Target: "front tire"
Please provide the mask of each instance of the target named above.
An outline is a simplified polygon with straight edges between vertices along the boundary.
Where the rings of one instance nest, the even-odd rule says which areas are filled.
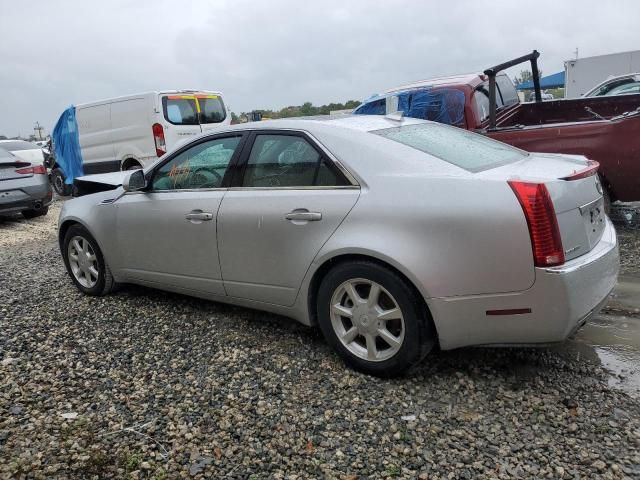
[[[62,254],[67,271],[77,288],[84,293],[93,296],[103,296],[114,290],[117,285],[97,243],[88,231],[80,225],[72,225],[65,234],[62,246]]]
[[[437,342],[435,329],[427,308],[412,287],[394,271],[376,263],[367,261],[356,261],[337,265],[322,280],[318,293],[317,308],[319,325],[327,341],[350,367],[365,373],[383,377],[397,376],[422,360]]]

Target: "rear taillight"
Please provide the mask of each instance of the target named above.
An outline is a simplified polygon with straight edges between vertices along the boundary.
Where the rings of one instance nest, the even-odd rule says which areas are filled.
[[[15,170],[16,173],[21,174],[27,175],[30,174],[47,174],[46,166],[42,165],[36,165],[38,166],[32,167],[20,168]]]
[[[597,172],[599,167],[599,163],[595,161],[588,161],[588,166],[581,170],[576,171],[572,174],[568,176],[561,178],[563,180],[569,181],[582,179],[591,176],[595,175]]]
[[[516,181],[508,181],[523,209],[528,226],[532,245],[535,266],[546,267],[559,265],[565,262],[563,247],[553,203],[545,185],[540,183],[532,183]]]
[[[156,152],[157,156],[160,157],[166,153],[166,146],[164,133],[162,125],[156,123],[152,125],[152,130],[155,144]]]

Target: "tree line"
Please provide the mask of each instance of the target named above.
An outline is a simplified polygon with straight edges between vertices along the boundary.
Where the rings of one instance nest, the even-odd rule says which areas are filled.
[[[331,111],[342,110],[352,110],[362,103],[356,100],[349,100],[344,103],[331,103],[319,106],[314,106],[310,101],[298,106],[288,106],[279,110],[261,109],[254,110],[251,112],[242,112],[238,114],[232,111],[232,123],[238,123],[245,122],[253,119],[256,114],[263,119],[275,119],[305,116],[324,115],[328,115]]]

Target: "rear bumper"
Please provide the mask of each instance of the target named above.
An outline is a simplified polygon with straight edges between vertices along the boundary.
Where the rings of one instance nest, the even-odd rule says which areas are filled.
[[[582,326],[606,304],[609,295],[616,283],[619,267],[618,245],[615,230],[609,219],[600,242],[587,254],[570,261],[559,267],[547,268],[536,268],[536,279],[534,285],[526,291],[504,294],[429,299],[428,303],[437,327],[441,348],[446,349],[475,345],[537,344],[561,342]],[[531,309],[530,313],[503,315],[487,315],[488,310]]]
[[[0,214],[4,215],[22,212],[20,211],[35,209],[35,210],[47,207],[52,202],[53,194],[50,184],[46,181],[38,184],[25,187],[7,188],[0,189]]]

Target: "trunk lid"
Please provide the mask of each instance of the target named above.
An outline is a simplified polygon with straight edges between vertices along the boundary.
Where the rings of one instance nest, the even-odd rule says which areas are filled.
[[[16,172],[17,169],[29,167],[32,164],[24,163],[25,162],[12,164],[0,162],[0,181],[18,179],[22,179],[32,177],[33,175],[32,173],[26,174],[21,174]]]
[[[34,175],[32,174],[21,174],[16,172],[17,169],[30,167],[31,163],[26,162],[10,153],[9,152],[5,152],[0,149],[0,181],[24,178],[28,178]]]
[[[478,173],[478,176],[495,179],[514,180],[526,182],[544,183],[552,200],[558,223],[565,259],[570,260],[587,253],[600,241],[605,227],[606,219],[601,185],[597,173],[582,177],[575,174],[587,170],[594,164],[584,157],[575,155],[531,154],[522,160]]]
[[[22,150],[17,150],[9,151],[19,159],[26,162],[30,162],[34,164],[40,164],[44,162],[44,157],[43,153],[41,149],[26,149]]]

